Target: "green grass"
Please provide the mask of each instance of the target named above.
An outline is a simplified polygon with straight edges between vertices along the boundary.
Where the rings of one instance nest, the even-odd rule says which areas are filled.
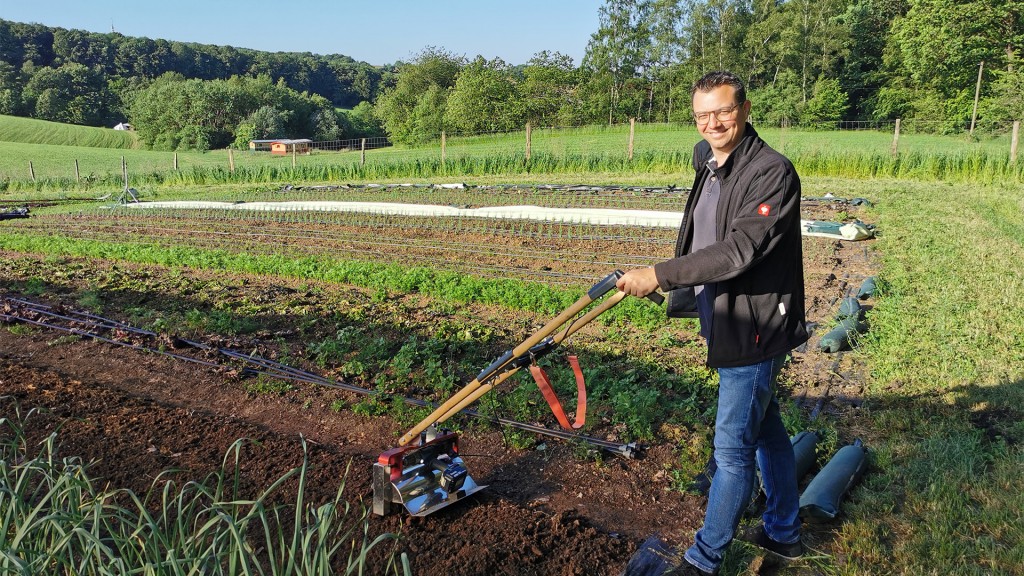
[[[14,116],[0,115],[0,141],[13,143],[54,145],[59,146],[75,146],[101,148],[128,149],[138,148],[139,144],[135,133],[130,131],[121,131],[105,128],[82,126]]]
[[[863,348],[872,373],[862,430],[872,451],[872,468],[847,505],[848,521],[839,527],[838,544],[844,560],[834,567],[837,574],[1011,574],[1024,570],[1024,447],[1024,250],[1020,225],[1023,202],[1018,187],[964,187],[909,185],[881,189],[880,226],[885,232],[878,245],[883,261],[881,294],[869,316],[872,326]]]
[[[628,126],[600,126],[566,129],[533,130],[530,160],[525,158],[525,134],[521,132],[448,138],[443,163],[439,142],[419,147],[397,147],[367,151],[364,166],[358,152],[321,152],[293,158],[243,151],[178,152],[175,171],[175,152],[93,148],[86,144],[57,146],[52,137],[43,144],[0,142],[0,192],[66,192],[70,190],[115,190],[122,187],[121,158],[128,164],[131,185],[137,188],[204,186],[229,183],[236,184],[325,183],[407,181],[411,179],[461,179],[502,175],[506,180],[528,181],[542,175],[548,181],[555,174],[573,180],[606,173],[605,182],[627,177],[653,179],[660,184],[689,185],[691,147],[699,139],[692,125],[650,124],[636,127],[633,160],[627,158]],[[1008,135],[969,140],[964,137],[911,134],[901,135],[899,155],[890,155],[891,133],[879,131],[850,131],[832,132],[766,128],[761,132],[766,141],[787,154],[804,176],[827,176],[999,182],[1003,180],[1024,182],[1024,163],[1010,163]],[[75,178],[74,163],[78,159],[81,180]],[[37,175],[35,182],[30,179],[29,162]]]

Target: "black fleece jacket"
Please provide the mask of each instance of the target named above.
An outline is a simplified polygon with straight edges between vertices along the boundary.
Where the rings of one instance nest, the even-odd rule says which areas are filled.
[[[802,241],[800,227],[800,181],[791,162],[766,144],[750,124],[746,124],[743,138],[716,173],[720,179],[721,191],[716,220],[717,243],[692,252],[694,204],[709,172],[705,163],[712,153],[708,143],[702,140],[694,148],[693,163],[697,173],[685,210],[684,220],[679,232],[674,258],[654,265],[661,290],[687,288],[711,282],[717,283],[717,295],[714,301],[712,331],[708,339],[708,365],[712,367],[733,367],[753,364],[792,350],[808,339],[805,323]]]

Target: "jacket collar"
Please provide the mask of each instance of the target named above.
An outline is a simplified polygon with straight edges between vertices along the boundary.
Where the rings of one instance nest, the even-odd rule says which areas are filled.
[[[729,155],[725,162],[717,168],[715,172],[718,177],[723,179],[728,177],[737,163],[736,157],[746,157],[750,155],[760,148],[762,142],[753,126],[749,122],[745,124],[743,137],[737,146]],[[714,158],[709,146],[708,151],[709,155],[703,162],[706,167],[708,159]]]

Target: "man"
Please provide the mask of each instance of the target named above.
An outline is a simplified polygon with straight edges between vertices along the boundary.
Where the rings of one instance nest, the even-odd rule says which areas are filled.
[[[708,344],[707,364],[717,369],[720,381],[714,443],[717,468],[711,484],[704,524],[670,574],[716,574],[755,486],[755,459],[761,471],[767,499],[761,530],[755,536],[757,544],[788,559],[802,554],[798,514],[799,501],[793,451],[781,418],[774,390],[776,377],[788,353],[808,339],[805,327],[803,270],[800,224],[800,183],[791,162],[768,146],[747,121],[751,107],[740,79],[728,71],[706,73],[691,89],[694,118],[703,140],[694,147],[695,178],[677,241],[675,257],[645,269],[632,270],[619,279],[617,287],[630,295],[643,296],[655,290],[694,290],[701,332]]]

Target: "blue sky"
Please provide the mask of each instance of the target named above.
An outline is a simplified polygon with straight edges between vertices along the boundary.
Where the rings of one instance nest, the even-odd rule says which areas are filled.
[[[112,27],[123,35],[249,48],[261,50],[344,54],[377,66],[408,59],[429,45],[472,58],[479,54],[488,59],[498,57],[511,64],[524,64],[532,55],[543,50],[563,52],[580,64],[590,35],[597,30],[600,0],[443,0],[427,1],[405,0],[205,0],[0,0],[0,19],[109,33]]]

